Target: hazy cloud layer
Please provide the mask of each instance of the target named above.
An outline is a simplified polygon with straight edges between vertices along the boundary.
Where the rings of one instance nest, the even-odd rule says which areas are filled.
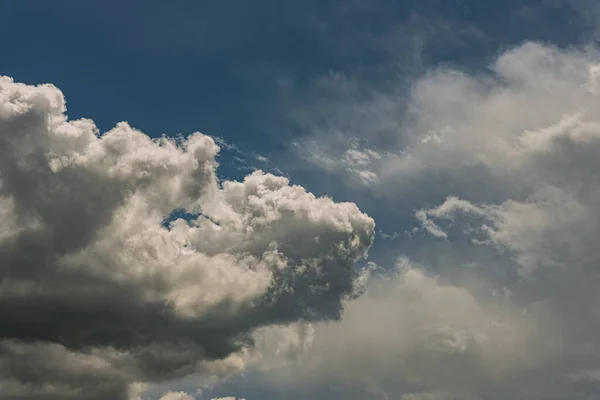
[[[244,368],[245,349],[252,348],[252,330],[273,324],[339,318],[344,298],[354,295],[357,275],[353,262],[364,256],[374,237],[374,222],[351,203],[334,203],[330,198],[318,198],[280,177],[255,171],[242,182],[218,182],[215,172],[218,147],[210,137],[197,133],[188,137],[152,139],[124,123],[101,135],[90,120],[68,121],[63,94],[52,85],[28,86],[4,77],[0,79],[0,213],[3,222],[0,232],[0,299],[0,391],[5,398],[68,399],[125,399],[136,394],[131,383],[164,381],[194,373],[226,374]],[[187,220],[177,217],[187,213]]]
[[[316,325],[311,345],[299,361],[286,372],[269,371],[277,386],[282,384],[300,387],[310,382],[351,385],[359,395],[351,398],[363,398],[367,389],[375,399],[387,394],[392,398],[412,389],[430,388],[461,393],[471,393],[514,373],[514,369],[520,369],[535,362],[538,355],[527,348],[535,332],[535,323],[502,299],[485,303],[474,297],[467,289],[443,283],[406,259],[400,259],[394,273],[371,277],[367,294],[357,300],[349,302],[343,320],[338,323]]]
[[[451,181],[438,190],[454,191],[454,185],[461,180],[457,169],[484,169],[484,173],[494,173],[494,178],[517,179],[521,177],[507,174],[537,156],[543,145],[535,135],[538,130],[577,123],[576,119],[591,120],[597,105],[597,74],[594,64],[597,52],[592,48],[566,50],[534,43],[527,43],[501,53],[487,69],[474,76],[452,68],[436,68],[425,71],[422,77],[412,82],[409,91],[403,81],[380,90],[366,84],[337,76],[328,82],[340,96],[333,107],[322,107],[333,112],[323,123],[316,117],[316,130],[322,143],[307,140],[296,143],[296,148],[310,161],[332,173],[355,175],[356,161],[345,156],[345,152],[358,150],[362,154],[360,165],[375,176],[366,183],[378,181],[386,188],[404,190],[425,180],[443,184]],[[372,152],[379,157],[368,157]],[[480,186],[486,182],[475,181]]]
[[[347,398],[420,399],[594,399],[600,389],[599,293],[598,254],[600,183],[600,100],[597,52],[592,48],[564,50],[535,43],[527,43],[503,52],[483,74],[475,75],[448,68],[432,70],[413,85],[406,111],[398,115],[398,149],[347,145],[348,157],[332,158],[328,170],[356,177],[356,169],[364,166],[378,178],[362,182],[397,199],[410,193],[413,203],[427,204],[444,194],[446,201],[414,211],[415,227],[404,240],[417,242],[427,236],[455,247],[454,259],[446,262],[440,273],[402,257],[394,273],[375,274],[366,282],[367,294],[349,303],[340,323],[317,323],[305,351],[292,357],[287,367],[267,374],[268,385],[304,393],[291,398],[308,398],[306,388],[336,384],[348,388]],[[497,256],[482,264],[477,254],[482,249]],[[504,279],[497,280],[497,269],[504,269]],[[321,391],[317,398],[330,398]]]

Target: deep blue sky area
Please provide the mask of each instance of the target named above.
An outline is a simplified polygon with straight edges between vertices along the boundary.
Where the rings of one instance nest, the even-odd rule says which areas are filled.
[[[0,73],[28,83],[52,82],[66,93],[70,117],[90,117],[104,130],[125,119],[151,136],[199,131],[225,138],[249,150],[268,153],[281,150],[291,135],[303,134],[286,121],[284,107],[295,92],[282,94],[282,81],[292,81],[296,92],[302,91],[310,81],[331,72],[341,72],[352,75],[363,74],[365,79],[385,81],[386,72],[379,69],[387,62],[408,63],[408,43],[417,35],[424,42],[421,60],[424,64],[451,63],[465,66],[482,65],[501,48],[528,39],[543,40],[564,45],[576,42],[588,33],[585,16],[572,1],[476,1],[442,0],[398,1],[266,0],[253,2],[237,0],[205,1],[20,1],[1,0],[0,5],[0,33],[3,39]]]

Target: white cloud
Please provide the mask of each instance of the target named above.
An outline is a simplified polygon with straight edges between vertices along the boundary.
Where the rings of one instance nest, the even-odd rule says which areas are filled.
[[[0,355],[3,395],[11,397],[31,396],[42,399],[123,399],[132,396],[128,387],[136,382],[164,381],[202,372],[220,376],[243,370],[253,346],[250,339],[255,328],[339,317],[344,299],[353,295],[358,276],[353,263],[365,255],[374,237],[374,222],[352,203],[336,203],[328,198],[318,198],[283,178],[256,171],[240,182],[218,181],[215,171],[218,147],[211,138],[197,132],[186,138],[151,138],[124,123],[101,135],[91,120],[68,121],[63,94],[52,85],[28,86],[3,76],[0,81],[0,215],[6,223],[0,229],[1,273]],[[182,210],[193,216],[190,220],[175,217]],[[39,367],[53,362],[54,368]],[[35,376],[25,371],[38,370]]]
[[[237,397],[229,396],[225,397],[216,397],[210,400],[240,400],[244,400],[246,399],[240,398],[238,399]]]
[[[375,151],[369,149],[365,150],[349,149],[344,152],[342,157],[342,161],[347,169],[353,176],[357,180],[361,183],[367,185],[378,181],[377,174],[369,169],[372,163],[381,159],[381,155]]]
[[[162,396],[160,400],[194,400],[194,397],[184,392],[168,392]]]
[[[434,70],[414,82],[409,95],[401,95],[403,88],[389,88],[384,92],[362,87],[356,82],[345,83],[342,87],[352,86],[352,91],[341,90],[346,96],[335,106],[337,118],[329,117],[326,124],[315,121],[317,131],[327,128],[327,142],[305,142],[297,145],[297,149],[310,161],[332,173],[354,175],[353,169],[345,168],[344,151],[354,149],[356,140],[370,144],[369,149],[382,155],[379,161],[369,165],[368,171],[377,176],[381,186],[391,191],[391,183],[396,188],[395,195],[401,194],[408,186],[416,186],[436,175],[440,190],[455,190],[457,184],[468,185],[459,178],[466,168],[483,168],[494,177],[516,180],[523,178],[518,172],[520,168],[528,168],[533,154],[541,155],[543,143],[535,142],[536,133],[551,128],[560,136],[560,129],[574,129],[570,136],[593,137],[594,116],[598,111],[596,52],[591,49],[563,51],[559,49],[534,43],[527,43],[503,53],[491,64],[487,74],[472,76],[460,71],[444,68]],[[354,120],[358,121],[353,125],[360,134],[346,135],[343,126]]]
[[[228,396],[229,397],[214,398],[210,400],[236,400],[236,397]],[[246,400],[242,398],[241,398],[238,400]]]

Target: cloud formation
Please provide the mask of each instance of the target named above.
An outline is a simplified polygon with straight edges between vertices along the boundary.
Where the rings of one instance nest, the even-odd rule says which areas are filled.
[[[509,287],[515,302],[530,310],[544,313],[547,331],[540,335],[538,344],[552,361],[551,366],[540,367],[538,379],[553,389],[539,392],[542,397],[581,398],[598,389],[598,381],[593,372],[600,359],[600,342],[597,338],[598,268],[600,257],[595,240],[600,232],[600,215],[597,207],[600,191],[598,176],[600,145],[600,94],[598,90],[599,70],[596,51],[592,49],[566,51],[536,44],[527,44],[504,53],[492,66],[493,78],[457,76],[450,82],[453,72],[441,72],[433,78],[444,99],[452,99],[461,94],[466,100],[461,104],[450,101],[435,104],[446,110],[442,118],[428,119],[428,128],[435,130],[445,127],[447,134],[434,148],[428,148],[426,162],[443,162],[457,174],[464,172],[466,165],[479,164],[493,183],[511,182],[513,186],[489,195],[488,201],[475,201],[466,193],[460,197],[451,196],[438,206],[417,211],[417,217],[425,230],[437,237],[451,240],[467,237],[477,246],[488,246],[511,257],[522,280]],[[433,98],[425,94],[434,87],[424,83],[421,92],[423,104],[431,104]]]
[[[194,400],[194,398],[188,394],[184,392],[169,392],[162,396],[160,400]]]
[[[3,222],[0,232],[0,301],[0,388],[3,398],[70,399],[129,399],[139,395],[135,382],[160,382],[197,373],[225,374],[244,368],[244,350],[252,347],[252,330],[269,325],[340,318],[343,300],[354,295],[358,275],[353,263],[365,255],[374,237],[374,222],[352,203],[336,203],[328,198],[317,198],[284,178],[256,171],[240,182],[219,182],[215,173],[218,147],[211,138],[197,132],[188,137],[152,139],[123,122],[101,135],[91,120],[68,121],[63,94],[52,85],[28,86],[3,76],[0,80],[0,212]]]
[[[348,303],[343,319],[336,324],[314,323],[314,339],[298,363],[275,375],[279,382],[302,387],[337,382],[350,389],[347,398],[370,398],[433,399],[596,399],[600,384],[598,369],[600,362],[599,317],[600,292],[598,238],[600,231],[600,179],[600,103],[598,53],[595,48],[562,49],[536,43],[526,43],[501,53],[487,70],[475,75],[447,67],[432,70],[413,84],[405,112],[398,114],[397,147],[361,147],[359,153],[393,154],[368,165],[377,178],[368,183],[396,199],[410,195],[417,227],[404,239],[420,247],[426,239],[428,253],[436,253],[435,241],[443,241],[453,253],[453,259],[437,254],[444,261],[434,269],[402,258],[396,273],[369,280],[366,295]],[[328,166],[329,172],[354,174],[347,169]],[[483,250],[489,256],[483,264],[478,256]],[[356,156],[353,162],[360,166],[364,157]],[[339,165],[349,161],[339,156]],[[346,149],[356,150],[351,142]]]
[[[409,394],[413,391],[431,389],[449,396],[473,393],[500,382],[526,366],[537,365],[538,355],[528,347],[536,335],[536,324],[519,310],[500,297],[490,301],[478,300],[468,289],[443,282],[406,258],[400,258],[392,273],[374,274],[369,281],[366,295],[349,302],[341,322],[314,324],[314,335],[304,353],[295,356],[286,369],[269,370],[267,379],[274,385],[294,388],[300,390],[307,385],[348,385],[354,393],[348,398],[359,399],[369,395],[373,398],[397,398],[404,393],[407,399],[449,398],[430,394]]]

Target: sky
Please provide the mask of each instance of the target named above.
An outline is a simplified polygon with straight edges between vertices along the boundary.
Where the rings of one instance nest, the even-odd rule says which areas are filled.
[[[0,399],[235,400],[375,399],[424,400],[600,400],[600,253],[596,242],[600,231],[600,47],[600,5],[588,0],[258,1],[39,1],[0,0],[0,199]]]

